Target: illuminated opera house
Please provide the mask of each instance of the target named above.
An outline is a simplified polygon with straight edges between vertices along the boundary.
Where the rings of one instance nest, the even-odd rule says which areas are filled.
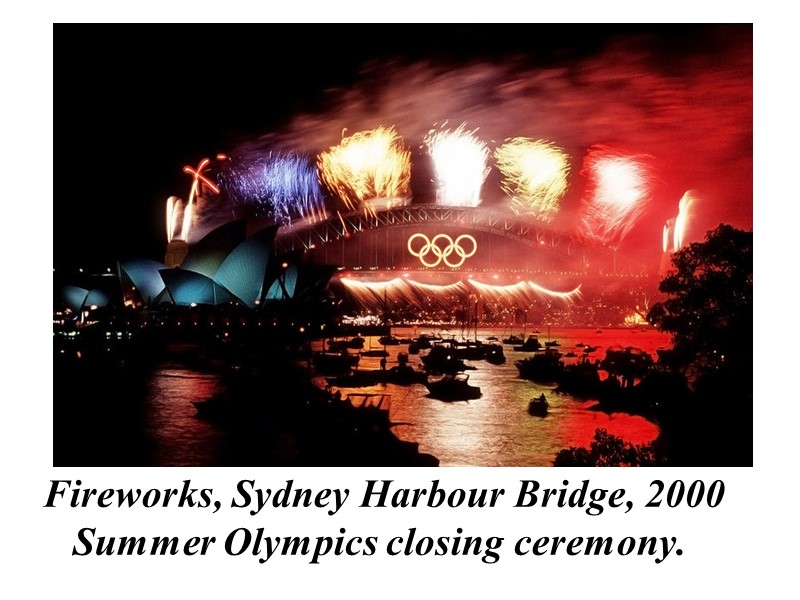
[[[75,314],[117,305],[149,308],[168,305],[191,307],[200,306],[237,306],[253,309],[275,303],[315,298],[323,293],[336,267],[305,264],[297,253],[288,253],[278,256],[273,249],[277,226],[270,226],[248,235],[247,224],[244,220],[235,220],[217,228],[192,245],[183,243],[185,256],[181,262],[172,266],[149,259],[137,259],[117,263],[117,277],[102,278],[87,289],[72,284],[61,289],[61,303]],[[174,243],[166,258],[174,257]]]

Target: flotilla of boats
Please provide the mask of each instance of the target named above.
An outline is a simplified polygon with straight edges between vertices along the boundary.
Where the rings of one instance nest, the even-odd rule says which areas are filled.
[[[590,395],[598,389],[598,369],[603,368],[600,360],[590,361],[589,356],[599,347],[579,342],[572,349],[561,351],[561,341],[550,338],[549,327],[546,342],[540,341],[535,332],[523,340],[517,336],[504,337],[502,343],[495,335],[485,341],[433,335],[421,335],[409,340],[385,335],[378,340],[382,345],[381,349],[374,348],[359,336],[336,343],[328,342],[326,350],[313,353],[312,362],[315,371],[324,376],[327,385],[347,389],[390,384],[402,386],[421,385],[426,387],[430,398],[446,401],[472,400],[482,397],[481,387],[471,384],[467,372],[477,368],[472,362],[485,361],[491,364],[502,364],[506,362],[504,346],[511,346],[515,352],[526,352],[530,355],[513,361],[520,378],[547,385],[556,384],[558,390]],[[528,410],[532,415],[543,416],[548,413],[549,403],[543,395],[530,400]],[[406,343],[409,348],[396,354],[396,364],[386,365],[390,354],[385,347],[389,345],[398,346]],[[380,357],[380,368],[358,369],[361,357]],[[603,362],[616,366],[627,360],[629,353],[612,352]],[[411,354],[419,356],[419,365],[415,368],[408,363]],[[578,360],[564,362],[564,358]]]

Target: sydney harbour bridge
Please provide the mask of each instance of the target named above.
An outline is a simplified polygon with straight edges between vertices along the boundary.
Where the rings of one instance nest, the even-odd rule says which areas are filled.
[[[479,320],[531,322],[620,324],[635,314],[644,315],[648,299],[658,288],[653,266],[624,255],[609,247],[589,242],[544,222],[487,207],[452,207],[422,203],[373,211],[352,212],[309,223],[279,229],[276,239],[276,251],[301,253],[315,263],[338,265],[338,272],[331,281],[333,289],[379,315],[387,311],[410,320],[418,315],[444,319],[465,310]]]
[[[521,273],[543,277],[555,273],[576,278],[600,275],[613,278],[644,277],[654,269],[633,257],[621,255],[609,247],[591,243],[555,228],[549,223],[515,215],[511,212],[482,207],[452,207],[420,203],[378,211],[361,211],[335,215],[312,223],[295,223],[278,231],[276,242],[278,252],[298,251],[312,254],[315,261],[338,265],[346,271],[378,272],[407,271],[467,274],[483,272],[502,273]]]

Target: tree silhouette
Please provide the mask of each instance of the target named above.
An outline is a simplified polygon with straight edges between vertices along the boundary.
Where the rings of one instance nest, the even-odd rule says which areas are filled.
[[[673,261],[674,269],[662,281],[659,288],[669,298],[654,305],[647,317],[651,322],[673,336],[673,348],[666,366],[673,374],[682,374],[694,391],[689,397],[679,394],[664,404],[659,420],[662,430],[659,446],[668,457],[670,465],[715,466],[746,466],[752,464],[753,418],[753,231],[743,231],[728,225],[721,225],[707,234],[705,242],[692,244],[674,254]]]
[[[610,434],[604,429],[596,429],[594,437],[589,449],[578,447],[572,447],[559,451],[554,459],[553,466],[568,467],[610,467],[633,466],[658,466],[661,462],[651,445],[633,445],[616,436]]]
[[[753,335],[753,231],[745,231],[723,224],[707,234],[705,242],[694,243],[674,254],[673,261],[674,268],[662,281],[658,289],[669,298],[654,305],[648,315],[648,320],[662,330],[671,333],[673,337],[672,365],[692,379],[722,369],[729,372],[736,370],[752,371]]]

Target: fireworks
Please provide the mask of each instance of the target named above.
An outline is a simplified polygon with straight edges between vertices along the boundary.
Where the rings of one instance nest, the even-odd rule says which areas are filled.
[[[446,206],[463,206],[474,207],[479,205],[481,200],[481,189],[490,171],[488,164],[489,152],[487,145],[475,135],[477,130],[466,131],[463,124],[454,130],[431,130],[424,139],[425,146],[433,161],[437,187],[437,203]]]
[[[694,205],[696,201],[696,196],[692,190],[685,192],[679,203],[679,212],[675,222],[675,226],[673,244],[673,251],[678,251],[684,246],[686,235],[690,222]]]
[[[204,184],[215,193],[218,194],[219,190],[215,184],[202,174],[210,162],[209,158],[203,158],[196,169],[189,166],[183,166],[183,172],[193,176],[193,182],[190,193],[189,203],[191,204],[198,192],[200,184]]]
[[[405,202],[410,194],[410,152],[403,147],[401,139],[392,127],[380,127],[373,130],[360,132],[344,138],[341,143],[320,154],[317,162],[321,179],[335,195],[337,195],[349,210],[357,210],[363,206],[367,210],[374,210],[372,202],[383,198],[390,203],[394,201]]]
[[[583,232],[588,238],[605,244],[616,245],[625,237],[643,212],[650,193],[649,170],[642,157],[624,155],[599,146],[593,146],[585,157],[583,173],[588,179],[587,191],[584,199]]]
[[[295,218],[317,220],[324,217],[325,213],[323,194],[318,179],[315,165],[305,156],[292,153],[269,152],[251,157],[240,157],[230,160],[219,174],[218,179],[225,196],[236,204],[240,204],[252,208],[257,215],[269,218],[272,222],[287,225]]]
[[[568,156],[559,148],[549,142],[541,140],[536,141],[525,138],[512,138],[495,150],[496,163],[503,176],[501,186],[511,199],[511,207],[515,214],[533,213],[538,216],[546,216],[554,213],[558,210],[559,202],[567,188],[567,179],[570,169]]]
[[[166,210],[167,243],[173,241],[173,239],[187,241],[190,230],[192,218],[192,205],[188,203],[185,204],[181,199],[175,196],[171,196],[167,199]]]
[[[685,245],[687,233],[697,200],[696,192],[690,190],[684,193],[679,203],[679,209],[677,217],[673,219],[668,219],[664,227],[663,234],[663,253],[670,253],[677,252]]]
[[[566,292],[560,292],[548,289],[531,281],[521,281],[514,284],[504,286],[481,283],[472,279],[468,282],[486,299],[507,305],[526,306],[542,299],[557,300],[563,301],[568,303],[577,300],[580,296],[580,286]]]
[[[184,203],[180,198],[173,196],[168,197],[166,208],[166,218],[167,242],[178,240],[189,241],[189,237],[195,216],[198,212],[195,207],[203,186],[217,195],[220,190],[214,183],[203,174],[211,161],[207,158],[203,158],[195,169],[189,166],[183,166],[183,172],[192,175],[192,183],[188,200]]]
[[[674,251],[675,225],[675,219],[668,219],[664,225],[662,239],[662,249],[664,253],[666,253]]]
[[[523,281],[503,286],[483,283],[470,279],[446,285],[438,285],[422,283],[406,278],[397,278],[381,282],[367,282],[349,278],[342,278],[341,282],[362,307],[380,312],[387,303],[409,303],[417,305],[435,306],[448,310],[463,303],[465,297],[473,297],[473,301],[478,298],[508,306],[526,307],[537,301],[547,300],[571,303],[580,298],[580,286],[565,292],[550,290],[531,281]]]

